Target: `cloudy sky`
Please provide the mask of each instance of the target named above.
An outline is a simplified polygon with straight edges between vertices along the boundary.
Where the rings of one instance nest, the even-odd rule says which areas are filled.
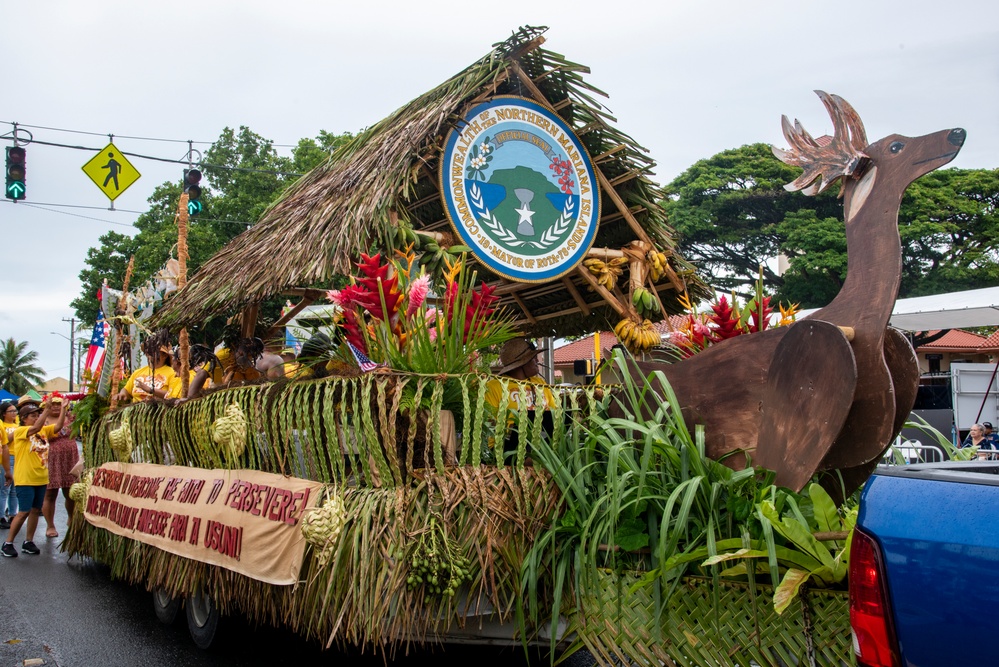
[[[592,69],[587,81],[609,94],[606,103],[622,128],[650,151],[664,184],[696,161],[726,149],[760,141],[781,145],[780,116],[799,118],[814,135],[831,130],[814,88],[838,94],[851,102],[863,118],[871,141],[893,132],[916,135],[957,126],[966,128],[970,139],[952,165],[963,169],[999,167],[999,4],[993,0],[790,2],[704,1],[445,2],[441,0],[342,3],[317,0],[163,2],[48,0],[30,3],[0,0],[4,24],[2,43],[6,62],[0,103],[0,144],[9,145],[13,121],[39,141],[77,146],[87,150],[33,144],[27,147],[27,202],[0,201],[0,227],[4,234],[0,291],[0,337],[30,342],[47,377],[68,376],[71,300],[81,292],[78,278],[88,248],[110,229],[127,234],[157,184],[181,178],[181,166],[132,157],[141,178],[115,201],[115,209],[81,169],[110,139],[124,152],[181,160],[191,139],[203,151],[225,128],[244,125],[281,146],[327,131],[359,131],[467,66],[521,25],[548,25],[546,47]]]

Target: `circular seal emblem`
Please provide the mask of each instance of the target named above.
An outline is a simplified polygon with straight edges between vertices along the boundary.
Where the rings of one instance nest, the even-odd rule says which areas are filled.
[[[568,273],[582,260],[595,238],[600,209],[599,190],[591,160],[577,136],[553,110],[529,99],[503,96],[475,106],[466,114],[463,124],[449,133],[441,162],[441,190],[447,214],[456,231],[481,262],[501,276],[520,282],[547,282]]]

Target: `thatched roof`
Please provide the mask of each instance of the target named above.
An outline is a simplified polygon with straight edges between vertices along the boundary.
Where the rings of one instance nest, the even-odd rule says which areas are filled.
[[[587,84],[581,76],[589,70],[541,47],[545,28],[523,27],[474,64],[365,131],[287,189],[254,226],[236,238],[208,261],[154,318],[157,326],[179,327],[198,323],[213,315],[230,313],[293,287],[314,285],[337,274],[351,273],[358,254],[377,246],[391,246],[398,223],[420,231],[451,232],[439,191],[438,166],[447,133],[472,105],[501,94],[533,97],[550,105],[581,139],[602,177],[604,203],[593,248],[620,248],[637,237],[636,228],[669,256],[675,276],[661,285],[663,306],[677,313],[676,287],[688,287],[696,299],[706,292],[690,265],[677,253],[672,231],[659,204],[663,194],[650,178],[654,163],[635,141],[612,126],[614,120],[593,97],[606,95]],[[479,265],[480,276],[498,285],[506,303],[523,314],[522,325],[526,332],[567,334],[587,332],[617,319],[602,297],[587,290],[587,284],[578,273],[547,283],[529,284],[507,281]]]

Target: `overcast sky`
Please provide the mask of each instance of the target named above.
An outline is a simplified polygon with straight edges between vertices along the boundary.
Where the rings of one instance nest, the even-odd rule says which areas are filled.
[[[245,126],[280,145],[292,145],[303,137],[363,129],[472,63],[521,25],[548,25],[546,47],[592,69],[586,80],[609,95],[606,104],[623,130],[648,149],[658,164],[657,179],[665,184],[697,160],[755,141],[783,145],[780,115],[799,118],[815,136],[832,131],[814,88],[841,95],[857,109],[872,141],[893,132],[915,136],[950,127],[965,127],[970,138],[952,166],[963,168],[999,167],[999,4],[995,0],[790,2],[702,1],[446,2],[213,1],[183,2],[92,0],[21,2],[0,0],[3,17],[4,84],[0,89],[0,134],[9,133],[16,121],[39,141],[86,147],[86,151],[32,144],[27,147],[27,202],[0,201],[0,226],[4,233],[0,294],[0,337],[29,342],[48,378],[68,375],[69,351],[69,335],[70,301],[80,293],[79,275],[88,248],[110,229],[126,234],[158,183],[181,178],[181,166],[132,157],[141,178],[115,200],[115,209],[81,169],[115,135],[114,144],[123,151],[170,159],[183,158],[189,138],[203,151],[227,127]]]

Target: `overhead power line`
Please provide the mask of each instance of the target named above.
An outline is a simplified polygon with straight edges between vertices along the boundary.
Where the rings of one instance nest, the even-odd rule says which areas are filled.
[[[26,128],[39,129],[68,133],[95,136],[112,136],[125,139],[134,140],[189,144],[210,145],[215,142],[205,141],[183,140],[136,136],[94,132],[27,124],[21,123],[17,123],[18,126]],[[290,148],[296,147],[296,145],[278,144],[270,144],[275,147]],[[15,122],[9,121],[0,121],[0,123],[8,124],[13,126]]]
[[[73,213],[66,211],[54,210],[45,207],[73,208],[91,210],[110,210],[104,207],[59,203],[33,202],[19,201],[16,205],[35,208],[49,212],[102,222],[109,224],[130,227],[134,227],[134,223],[125,223]],[[226,224],[236,224],[246,226],[251,226],[255,223],[250,222],[213,218],[199,215],[197,219],[202,222],[216,222]],[[112,209],[117,212],[139,214],[144,214],[150,212],[124,209]],[[0,200],[13,205],[14,201]]]
[[[195,161],[192,163],[204,168],[211,168],[229,171],[237,171],[251,173],[260,173],[283,176],[301,177],[301,173],[227,166]],[[136,158],[183,165],[189,164],[188,160],[182,159],[165,158],[118,150],[123,155]],[[33,138],[28,144],[35,144],[93,152],[99,152],[103,148],[97,148],[43,141]]]

